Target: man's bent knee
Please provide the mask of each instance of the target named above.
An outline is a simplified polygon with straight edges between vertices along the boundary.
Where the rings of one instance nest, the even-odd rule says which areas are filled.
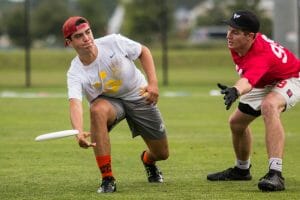
[[[230,124],[231,129],[240,129],[242,127],[242,123],[239,121],[241,120],[236,117],[232,115],[231,115],[228,120],[229,126]]]
[[[95,117],[101,119],[109,119],[113,117],[111,116],[115,116],[115,110],[114,112],[113,107],[108,101],[104,100],[100,100],[91,104],[90,109],[91,117]]]

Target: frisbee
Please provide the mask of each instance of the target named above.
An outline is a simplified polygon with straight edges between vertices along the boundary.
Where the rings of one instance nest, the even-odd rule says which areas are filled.
[[[72,135],[76,135],[80,132],[77,130],[65,130],[63,131],[53,132],[45,134],[40,135],[35,138],[35,141],[42,141],[46,140],[57,139],[65,137],[74,136]]]

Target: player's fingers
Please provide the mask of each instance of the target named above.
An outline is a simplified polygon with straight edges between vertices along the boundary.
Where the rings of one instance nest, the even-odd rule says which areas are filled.
[[[93,146],[94,148],[95,144],[96,143],[91,143],[85,139],[84,138],[80,138],[78,142],[80,147],[85,148],[85,149],[91,146]]]
[[[90,142],[89,147],[96,147],[96,143],[91,143]]]
[[[149,104],[156,105],[158,101],[158,96],[156,95],[151,95],[149,94],[146,98],[147,104]]]
[[[227,87],[228,86],[218,83],[217,82],[217,86],[222,90],[225,90]]]
[[[139,93],[140,96],[144,96],[144,95],[146,92],[146,88],[145,87],[141,87]]]
[[[141,95],[144,96],[142,97],[149,98],[149,93],[148,92],[145,92]]]
[[[89,132],[84,132],[83,134],[85,138],[90,137],[91,133]]]
[[[87,149],[88,148],[87,144],[79,143],[79,146],[82,148]]]
[[[221,90],[220,93],[222,94],[226,94],[227,93],[226,88],[225,90]]]
[[[233,102],[231,99],[227,99],[225,100],[226,110],[229,110]]]
[[[226,110],[229,110],[232,104],[233,103],[230,103],[226,106]]]

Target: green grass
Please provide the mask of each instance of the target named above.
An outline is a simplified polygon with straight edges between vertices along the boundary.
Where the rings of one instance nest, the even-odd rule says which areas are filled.
[[[1,115],[0,126],[0,199],[37,199],[128,199],[248,199],[300,199],[300,162],[298,158],[300,140],[299,127],[300,110],[299,106],[282,115],[286,133],[286,146],[283,170],[286,181],[286,191],[274,193],[263,193],[258,190],[257,185],[258,179],[266,173],[268,163],[264,141],[264,128],[261,118],[251,125],[254,135],[254,142],[252,160],[252,170],[253,180],[246,182],[208,182],[205,177],[209,173],[224,169],[233,165],[234,157],[227,120],[231,112],[225,110],[221,96],[209,96],[209,91],[216,88],[216,82],[232,83],[236,77],[234,69],[226,51],[178,51],[170,52],[170,86],[160,86],[161,95],[159,105],[167,127],[170,147],[170,159],[158,163],[165,176],[165,184],[150,184],[146,182],[146,176],[139,158],[140,154],[145,147],[140,137],[132,139],[125,120],[111,132],[113,170],[118,182],[118,192],[114,194],[100,195],[95,192],[99,184],[99,174],[91,148],[87,150],[79,148],[76,142],[71,138],[41,142],[35,142],[34,138],[38,135],[47,132],[70,129],[67,98],[0,98],[0,111]],[[35,51],[33,56],[33,88],[24,88],[22,81],[16,79],[23,76],[21,68],[13,67],[19,63],[7,58],[6,65],[0,65],[0,92],[7,91],[59,94],[65,94],[65,72],[73,52],[63,51]],[[0,52],[0,59],[15,53],[14,58],[22,59],[21,52]],[[159,52],[153,52],[157,61],[158,73],[161,79],[160,61]],[[185,95],[177,97],[166,97],[167,92],[180,92]],[[88,130],[89,123],[87,106],[85,102],[85,125]],[[35,60],[43,61],[40,70]],[[48,54],[48,59],[54,59],[56,63],[52,63],[46,59]],[[13,65],[7,67],[11,61]]]
[[[207,84],[214,84],[218,81],[223,81],[234,80],[231,78],[235,77],[234,68],[228,66],[233,65],[228,53],[225,48],[220,50],[178,50],[169,52],[169,65],[168,73],[170,86],[191,86]],[[31,82],[33,87],[51,87],[60,88],[65,86],[67,70],[74,55],[74,52],[67,49],[61,50],[33,50],[31,53]],[[0,88],[15,87],[24,87],[25,81],[24,52],[17,50],[10,51],[0,51]],[[153,55],[157,68],[158,78],[162,81],[161,50],[154,50]]]

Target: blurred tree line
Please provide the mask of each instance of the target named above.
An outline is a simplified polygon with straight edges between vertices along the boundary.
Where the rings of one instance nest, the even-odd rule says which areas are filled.
[[[63,46],[63,40],[61,30],[62,24],[69,16],[76,15],[80,15],[85,17],[90,21],[95,37],[98,37],[107,33],[107,23],[117,5],[122,4],[125,8],[126,12],[120,32],[123,34],[145,43],[150,43],[157,40],[161,37],[162,15],[167,12],[167,27],[170,37],[177,37],[174,33],[174,13],[178,7],[192,8],[205,0],[107,0],[30,0],[30,32],[33,43],[37,46]],[[230,4],[226,4],[227,0],[211,0],[215,6],[207,11],[206,14],[198,17],[195,26],[214,25],[219,25],[222,20],[229,18],[233,10],[240,9],[249,9],[254,11],[260,16],[262,24],[262,32],[271,35],[272,29],[272,20],[264,16],[264,11],[258,8],[259,0],[244,0],[246,1],[235,0]],[[15,46],[24,46],[24,31],[25,27],[24,22],[24,0],[14,1],[16,0],[0,0],[0,35],[7,34]],[[165,1],[167,8],[162,8],[162,1]]]
[[[32,40],[36,40],[38,44],[42,45],[46,44],[55,45],[63,44],[63,41],[61,29],[63,23],[69,16],[76,15],[80,15],[89,19],[95,35],[103,34],[105,31],[106,22],[110,14],[117,4],[117,0],[40,0],[30,0],[30,32]],[[25,27],[24,20],[24,1],[15,2],[10,0],[1,0],[0,11],[0,23],[3,24],[2,29],[0,29],[0,34],[7,33],[14,44],[18,46],[24,46],[24,34]]]
[[[215,6],[207,11],[210,14],[199,17],[198,16],[197,23],[200,26],[210,25],[213,24],[218,25],[222,25],[222,21],[225,19],[229,19],[234,11],[239,10],[250,10],[256,13],[259,18],[261,26],[260,27],[260,32],[264,33],[270,37],[272,37],[272,26],[273,28],[272,20],[267,16],[265,16],[265,10],[259,8],[259,4],[262,0],[233,0],[229,5],[226,1],[222,0],[214,0],[215,4]]]

